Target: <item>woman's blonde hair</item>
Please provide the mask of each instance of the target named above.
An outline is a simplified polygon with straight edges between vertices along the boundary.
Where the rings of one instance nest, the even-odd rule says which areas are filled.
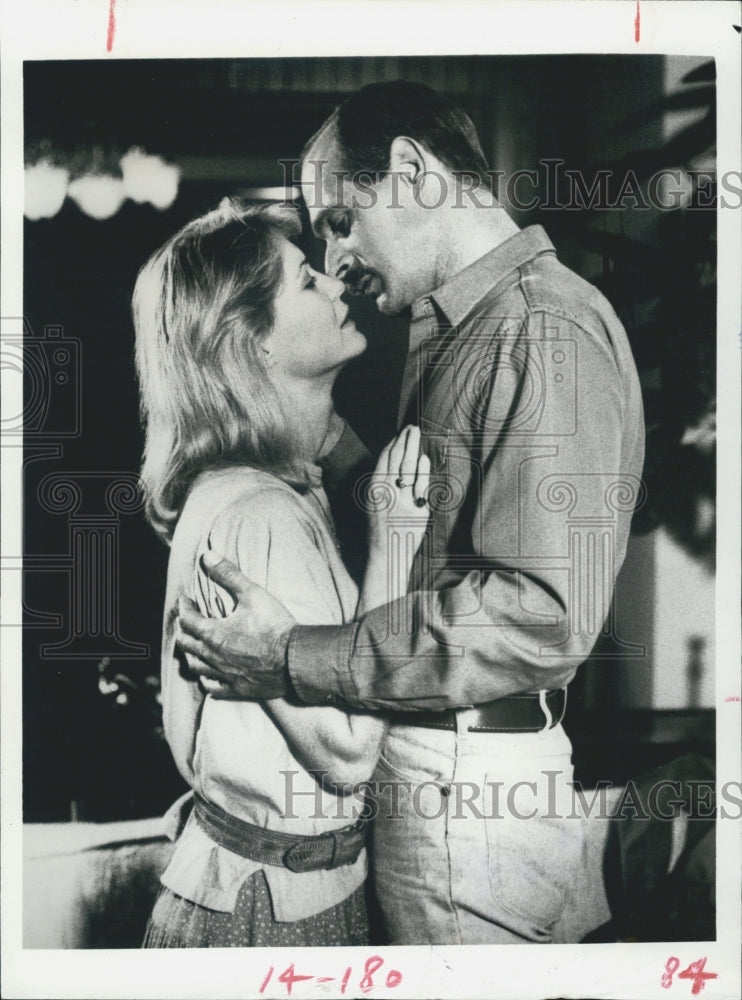
[[[299,214],[288,206],[243,207],[225,198],[219,208],[187,224],[147,261],[138,275],[132,301],[136,340],[136,360],[146,441],[141,476],[147,518],[164,540],[169,542],[190,486],[197,475],[205,469],[238,463],[269,470],[301,487],[307,479],[295,457],[278,395],[268,375],[261,345],[274,323],[274,302],[283,278],[279,236],[295,238],[300,232]]]

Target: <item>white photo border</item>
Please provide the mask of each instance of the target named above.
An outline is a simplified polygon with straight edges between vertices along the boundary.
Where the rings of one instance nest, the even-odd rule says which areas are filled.
[[[0,291],[3,317],[22,317],[23,62],[30,59],[233,58],[290,56],[467,55],[546,53],[614,53],[702,55],[716,59],[718,103],[718,170],[740,170],[740,36],[734,25],[742,24],[742,11],[736,2],[669,3],[627,0],[493,2],[400,0],[276,0],[265,2],[169,0],[3,0],[0,70],[2,74],[2,269]],[[21,947],[21,629],[0,628],[2,671],[2,989],[3,997],[118,998],[255,998],[270,966],[278,972],[292,962],[327,976],[340,976],[347,965],[359,970],[375,951],[405,976],[401,988],[374,988],[372,997],[508,998],[573,997],[647,998],[690,996],[690,983],[659,984],[669,955],[678,955],[682,967],[703,956],[719,978],[706,982],[704,1000],[740,996],[740,821],[718,822],[717,941],[706,943],[445,947],[322,950],[32,951]],[[718,337],[717,763],[719,783],[740,780],[740,505],[741,219],[740,208],[718,208],[719,256]],[[2,448],[2,543],[21,537],[21,448]],[[2,589],[4,620],[20,621],[20,574],[4,574]],[[339,985],[295,984],[292,997],[336,997]],[[10,388],[2,403],[4,414],[22,411]],[[288,995],[275,976],[264,994],[266,999]]]

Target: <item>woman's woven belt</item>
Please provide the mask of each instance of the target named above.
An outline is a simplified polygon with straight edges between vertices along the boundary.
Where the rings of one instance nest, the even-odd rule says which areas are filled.
[[[194,792],[194,812],[199,826],[215,843],[241,856],[262,864],[285,867],[294,872],[304,872],[322,869],[332,869],[355,863],[364,846],[366,823],[361,820],[352,825],[317,836],[304,836],[273,831],[252,824],[233,816]]]

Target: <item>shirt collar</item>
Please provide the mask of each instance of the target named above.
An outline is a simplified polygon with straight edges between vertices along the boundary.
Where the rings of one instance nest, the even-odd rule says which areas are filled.
[[[412,305],[413,319],[433,314],[432,300],[443,313],[451,326],[457,326],[489,291],[511,271],[520,267],[541,253],[554,251],[554,247],[542,226],[534,225],[520,231],[499,245],[452,277],[428,296],[424,296]]]

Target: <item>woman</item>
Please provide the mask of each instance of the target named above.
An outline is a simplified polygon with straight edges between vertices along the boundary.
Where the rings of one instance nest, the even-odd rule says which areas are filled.
[[[368,942],[363,886],[368,865],[352,785],[371,776],[385,729],[382,718],[325,707],[298,706],[280,698],[267,702],[228,700],[215,686],[188,676],[175,654],[174,623],[179,594],[189,593],[206,615],[226,616],[233,607],[230,595],[211,582],[201,568],[201,555],[211,548],[234,560],[248,576],[278,596],[299,623],[341,625],[361,610],[386,602],[389,554],[382,511],[371,516],[369,562],[360,598],[340,558],[317,462],[335,416],[330,392],[339,370],[366,347],[341,300],[342,282],[315,272],[291,240],[300,232],[296,212],[284,207],[243,210],[226,200],[218,210],[188,224],[148,261],[137,279],[133,304],[146,445],[142,476],[149,521],[170,547],[163,633],[162,684],[165,733],[180,772],[194,791],[194,808],[179,839],[147,929],[145,947],[348,945]],[[428,519],[422,492],[429,465],[419,454],[419,432],[409,428],[382,453],[376,474],[393,498],[418,549]]]

